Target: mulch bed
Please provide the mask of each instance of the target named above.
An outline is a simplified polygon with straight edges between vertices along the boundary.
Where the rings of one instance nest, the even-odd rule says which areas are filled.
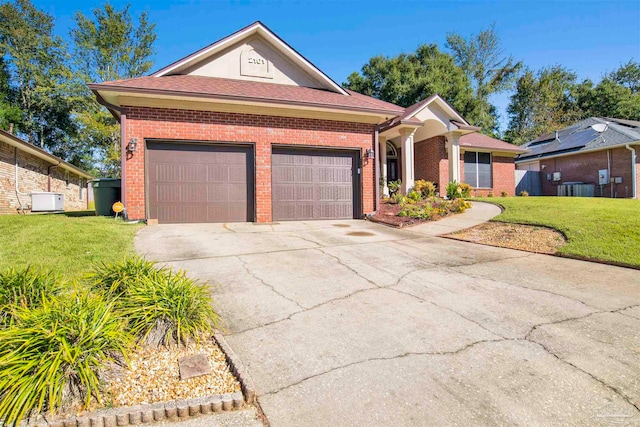
[[[545,227],[497,222],[489,222],[467,229],[452,233],[445,236],[454,239],[500,247],[520,250],[537,253],[548,254],[555,254],[559,248],[567,242],[565,238],[560,232]]]
[[[385,202],[382,202],[378,211],[375,216],[369,217],[373,221],[400,228],[407,227],[434,221],[441,219],[444,216],[439,216],[429,220],[425,219],[408,217],[401,217],[397,215],[401,209],[400,204],[393,204]]]

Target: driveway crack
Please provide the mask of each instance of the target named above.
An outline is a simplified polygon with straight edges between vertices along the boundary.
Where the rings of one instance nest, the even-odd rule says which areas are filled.
[[[634,304],[617,309],[613,310],[603,310],[595,311],[591,313],[581,316],[567,318],[555,321],[550,322],[546,322],[534,325],[527,333],[524,338],[526,340],[530,340],[531,335],[534,331],[540,327],[564,323],[577,320],[581,320],[589,317],[594,315],[606,313],[615,313],[623,315],[626,315],[620,312],[631,308],[640,307],[640,304]]]
[[[455,355],[475,346],[479,344],[506,341],[512,341],[509,339],[494,339],[492,340],[480,340],[472,342],[455,350],[448,351],[420,352],[406,352],[399,355],[384,357],[374,357],[356,361],[332,368],[326,371],[308,376],[295,382],[269,392],[265,393],[259,396],[272,395],[301,384],[302,383],[315,378],[337,371],[369,362],[394,360],[412,356],[438,356]]]
[[[383,288],[381,286],[364,276],[352,267],[344,262],[337,256],[327,252],[320,248],[313,248],[316,250],[336,260],[339,264],[343,266],[356,275],[366,281],[370,284],[377,288]]]
[[[607,389],[611,391],[617,395],[622,399],[632,406],[640,413],[640,407],[638,404],[634,403],[633,399],[628,396],[623,392],[616,387],[609,384],[604,381],[593,374],[585,370],[565,359],[556,354],[543,344],[530,338],[526,338],[526,341],[530,342],[537,345],[541,347],[545,352],[554,357],[561,362],[585,374],[600,384]]]
[[[274,286],[269,284],[257,275],[250,270],[247,262],[242,259],[242,256],[237,256],[238,260],[240,261],[242,266],[249,275],[253,278],[269,288],[275,293],[281,297],[295,304],[304,311],[306,309],[295,300],[287,296],[276,290]]]
[[[482,324],[477,321],[466,316],[448,307],[442,306],[432,301],[428,300],[407,292],[391,287],[389,289],[394,291],[414,298],[434,306],[441,309],[446,310],[476,325],[482,329],[494,335],[506,340],[507,338],[496,332],[488,328]]]
[[[474,279],[485,280],[507,286],[537,291],[550,294],[559,297],[568,299],[575,302],[579,303],[592,310],[600,311],[600,309],[592,306],[578,299],[559,293],[544,289],[539,289],[534,287],[526,286],[494,279],[472,274],[462,271],[458,271],[457,267],[448,267],[448,269],[454,272],[468,276],[474,278]],[[458,267],[467,267],[467,265],[462,265]]]

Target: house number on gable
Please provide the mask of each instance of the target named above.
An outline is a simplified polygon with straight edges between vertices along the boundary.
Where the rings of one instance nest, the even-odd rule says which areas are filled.
[[[262,65],[266,64],[266,60],[262,58],[253,58],[249,57],[247,61],[250,64]]]

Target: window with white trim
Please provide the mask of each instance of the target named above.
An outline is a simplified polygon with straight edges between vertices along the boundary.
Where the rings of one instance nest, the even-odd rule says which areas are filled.
[[[492,188],[492,164],[491,153],[467,151],[464,152],[464,182],[469,184],[474,188]]]

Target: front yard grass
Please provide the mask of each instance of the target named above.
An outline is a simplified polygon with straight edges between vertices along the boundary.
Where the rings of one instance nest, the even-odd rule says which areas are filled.
[[[558,254],[619,264],[640,267],[640,201],[627,199],[586,198],[566,197],[508,197],[504,198],[479,198],[474,200],[495,203],[504,208],[502,213],[492,221],[546,226],[561,231],[567,238],[567,243],[558,249]]]
[[[91,266],[100,261],[110,262],[120,260],[134,254],[133,240],[136,232],[142,225],[124,223],[113,218],[92,216],[72,212],[66,214],[44,215],[12,215],[0,216],[0,271],[10,267],[23,267],[29,265],[48,269],[69,279],[77,277]]]

